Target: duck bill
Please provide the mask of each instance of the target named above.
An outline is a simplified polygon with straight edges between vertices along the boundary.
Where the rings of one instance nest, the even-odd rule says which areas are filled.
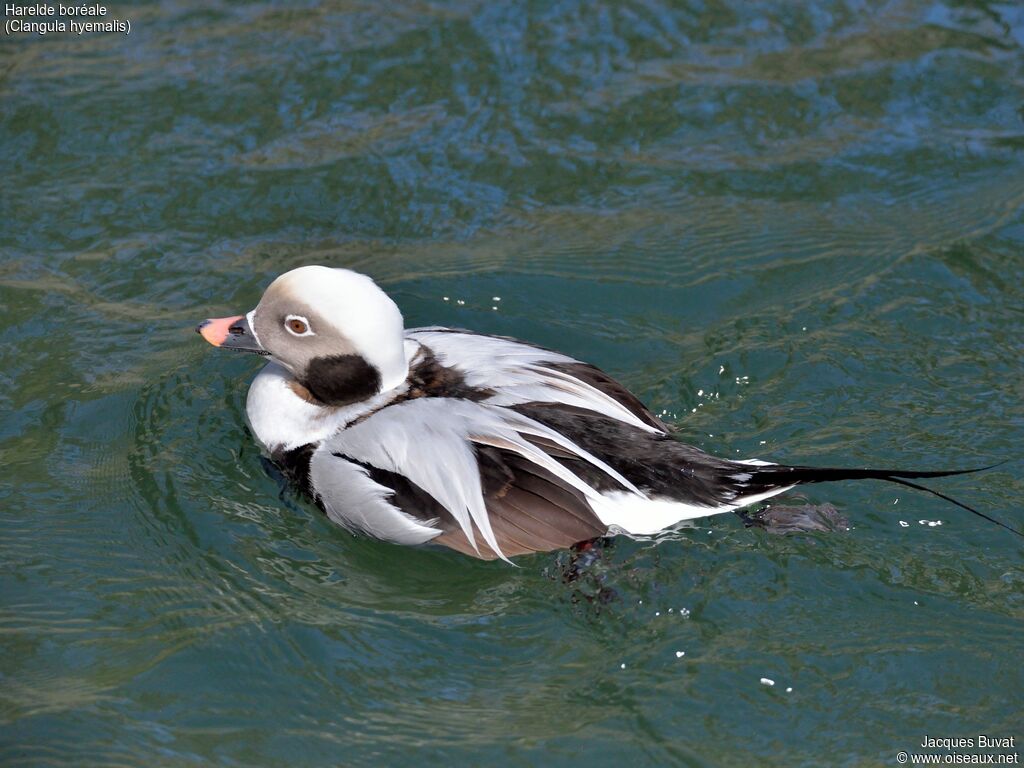
[[[216,347],[265,355],[269,354],[260,344],[250,327],[248,319],[244,316],[231,316],[231,317],[207,319],[196,327],[196,331],[208,342]]]

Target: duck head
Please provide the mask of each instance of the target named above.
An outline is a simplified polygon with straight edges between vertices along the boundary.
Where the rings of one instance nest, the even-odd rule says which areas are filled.
[[[268,356],[289,370],[298,382],[317,400],[327,405],[342,406],[363,400],[400,385],[408,375],[404,344],[403,318],[397,306],[369,277],[349,270],[316,266],[306,266],[284,273],[270,284],[256,307],[245,315],[205,320],[195,330],[214,346]]]

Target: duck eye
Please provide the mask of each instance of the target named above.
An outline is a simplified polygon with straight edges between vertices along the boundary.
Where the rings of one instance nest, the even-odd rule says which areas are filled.
[[[308,322],[305,318],[294,315],[288,315],[285,320],[285,326],[293,335],[300,336],[313,335]]]

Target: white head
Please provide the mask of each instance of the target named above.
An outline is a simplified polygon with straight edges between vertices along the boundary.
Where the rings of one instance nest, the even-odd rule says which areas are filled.
[[[397,306],[369,277],[349,270],[308,265],[285,273],[272,282],[256,307],[245,316],[206,321],[197,330],[214,345],[271,355],[319,400],[329,405],[344,405],[362,400],[400,385],[408,375],[404,344],[403,318]]]

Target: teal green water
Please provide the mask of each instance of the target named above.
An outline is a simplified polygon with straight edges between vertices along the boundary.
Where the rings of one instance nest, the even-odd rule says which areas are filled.
[[[521,558],[518,568],[351,538],[265,473],[243,422],[244,393],[259,361],[213,352],[191,332],[198,319],[251,309],[271,277],[298,264],[321,263],[365,270],[395,296],[409,325],[448,324],[521,337],[604,366],[679,427],[682,438],[719,454],[806,463],[938,468],[1011,461],[987,474],[936,481],[936,487],[1024,528],[1024,365],[1024,10],[1012,3],[893,3],[565,2],[554,3],[157,3],[112,6],[111,14],[132,20],[131,35],[19,35],[0,40],[0,531],[0,762],[4,765],[652,765],[886,766],[925,737],[1024,736],[1022,540],[934,498],[871,482],[810,487],[806,499],[836,504],[854,525],[849,533],[772,537],[726,515],[653,541],[618,540],[578,587],[562,583],[563,554]],[[603,606],[584,599],[600,578],[619,598]]]

